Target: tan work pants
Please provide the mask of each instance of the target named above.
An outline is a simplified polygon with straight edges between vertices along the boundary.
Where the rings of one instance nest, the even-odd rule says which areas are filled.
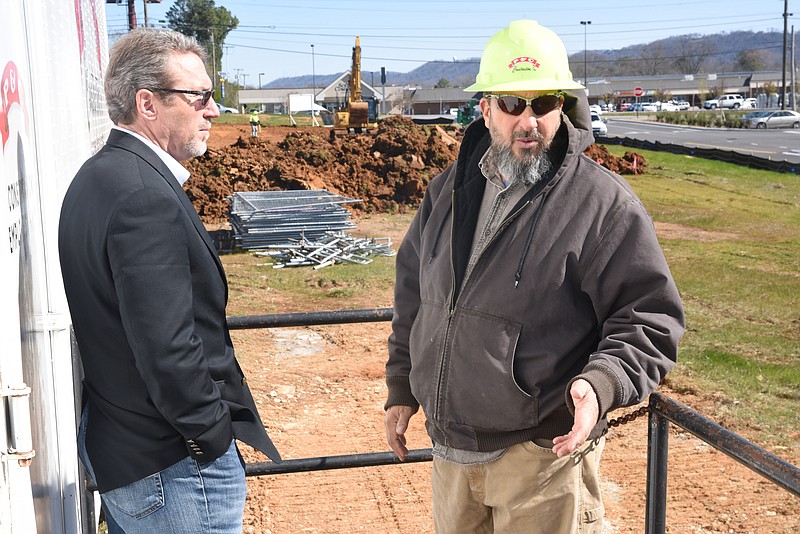
[[[487,464],[463,465],[444,461],[434,457],[432,481],[434,522],[437,534],[493,533],[500,534],[524,533],[529,534],[584,534],[601,532],[604,512],[598,478],[598,468],[605,438],[586,443],[582,448],[571,456],[559,458],[549,449],[527,442],[513,446],[501,457]]]

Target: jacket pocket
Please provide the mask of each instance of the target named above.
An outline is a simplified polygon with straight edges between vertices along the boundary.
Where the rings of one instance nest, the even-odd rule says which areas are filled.
[[[520,388],[514,376],[514,358],[522,327],[519,323],[473,310],[459,309],[454,317],[451,346],[447,359],[440,397],[445,403],[442,413],[450,422],[490,431],[510,431],[533,427],[538,424],[538,400]]]

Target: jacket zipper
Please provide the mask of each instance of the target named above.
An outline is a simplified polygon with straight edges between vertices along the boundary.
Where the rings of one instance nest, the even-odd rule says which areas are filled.
[[[453,252],[451,247],[450,259],[451,275],[451,285],[450,302],[448,306],[447,323],[445,334],[445,341],[441,353],[436,392],[436,400],[434,412],[437,420],[441,420],[442,394],[442,389],[444,378],[444,371],[446,367],[446,361],[449,361],[453,317],[455,312],[456,293],[455,280],[455,270],[453,262]],[[528,200],[517,210],[509,215],[501,224],[498,230],[487,244],[487,249],[501,232],[527,207],[532,203],[532,200]],[[451,244],[454,235],[455,209],[451,217]],[[470,272],[466,274],[462,284],[462,290],[468,281]],[[454,190],[451,194],[451,206],[454,206],[455,196]],[[445,447],[450,445],[448,443],[444,443]]]
[[[450,338],[452,322],[455,308],[455,295],[456,291],[455,282],[455,270],[453,262],[452,242],[454,227],[455,212],[453,210],[451,214],[451,250],[449,257],[451,272],[451,287],[450,300],[447,310],[447,324],[445,334],[445,339],[440,356],[440,361],[436,391],[436,401],[434,411],[437,420],[441,420],[441,407],[443,378],[446,360],[449,353]],[[455,196],[455,192],[451,191],[451,206],[454,206]],[[448,445],[448,442],[442,445]]]

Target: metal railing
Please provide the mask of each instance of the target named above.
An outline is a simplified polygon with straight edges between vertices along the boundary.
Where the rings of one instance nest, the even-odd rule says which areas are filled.
[[[246,476],[258,476],[360,467],[364,467],[432,461],[432,448],[411,450],[402,463],[393,452],[381,452],[285,460],[280,463],[266,462],[248,463],[245,468]],[[372,309],[323,311],[317,312],[301,312],[280,314],[228,317],[229,330],[324,325],[391,321],[394,308],[375,308]]]
[[[652,393],[648,407],[649,415],[646,510],[646,534],[663,534],[666,529],[667,468],[669,423],[675,424],[774,483],[800,497],[800,469],[717,424],[671,398],[659,393]],[[375,308],[377,309],[347,310],[228,317],[228,326],[232,330],[391,321],[393,308]],[[264,462],[246,464],[246,477],[361,467],[401,464],[392,451],[286,460],[280,463]],[[432,461],[432,449],[410,450],[403,464]]]
[[[646,512],[646,534],[663,534],[666,528],[667,465],[668,449],[669,421],[675,424],[774,483],[800,497],[800,469],[717,424],[671,398],[659,393],[654,393],[650,395],[649,410],[647,481]]]

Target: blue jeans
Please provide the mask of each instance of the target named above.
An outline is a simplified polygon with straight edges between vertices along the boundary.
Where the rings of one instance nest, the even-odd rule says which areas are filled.
[[[212,534],[242,534],[242,518],[246,497],[246,487],[244,463],[233,440],[227,452],[215,461],[205,464],[200,464],[188,456],[164,470],[122,487],[100,494],[105,513],[109,534],[161,533]],[[79,455],[90,476],[95,478],[85,447],[86,411],[84,413],[79,434]]]

